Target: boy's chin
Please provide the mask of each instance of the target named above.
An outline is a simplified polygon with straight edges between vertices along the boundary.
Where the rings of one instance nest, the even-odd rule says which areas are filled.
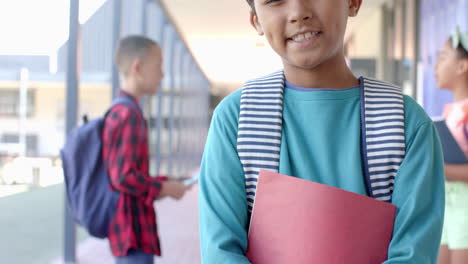
[[[155,95],[158,91],[160,89],[154,88],[150,88],[152,89],[146,89],[145,94],[148,95]]]
[[[290,67],[299,69],[304,70],[313,70],[317,68],[321,63],[320,61],[316,60],[307,60],[302,59],[298,60],[291,60],[287,63]]]

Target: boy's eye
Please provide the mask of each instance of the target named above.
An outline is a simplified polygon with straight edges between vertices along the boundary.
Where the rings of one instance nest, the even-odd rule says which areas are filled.
[[[268,4],[275,2],[279,2],[281,0],[266,0],[265,3]]]

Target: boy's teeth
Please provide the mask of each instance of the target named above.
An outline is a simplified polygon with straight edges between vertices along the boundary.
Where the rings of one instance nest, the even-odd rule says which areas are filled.
[[[293,40],[296,41],[308,40],[309,39],[316,35],[316,33],[308,32],[306,33],[297,35],[293,37]]]
[[[300,41],[304,40],[305,36],[304,34],[301,34],[296,36],[292,39],[296,41]]]

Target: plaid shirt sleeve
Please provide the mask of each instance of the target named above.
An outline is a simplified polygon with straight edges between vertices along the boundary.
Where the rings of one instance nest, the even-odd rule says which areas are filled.
[[[136,110],[124,105],[117,105],[111,110],[106,119],[103,135],[103,148],[107,150],[105,154],[107,167],[109,174],[111,183],[113,188],[121,192],[140,197],[146,197],[146,204],[152,204],[156,197],[159,195],[164,177],[150,177],[148,173],[148,160],[146,132],[146,125],[140,114]]]

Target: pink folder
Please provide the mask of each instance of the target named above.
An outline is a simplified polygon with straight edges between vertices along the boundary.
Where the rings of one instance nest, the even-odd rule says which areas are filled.
[[[267,171],[260,171],[255,200],[249,231],[247,257],[253,264],[308,264],[312,263],[341,264],[380,264],[387,259],[388,247],[391,240],[396,209],[394,205],[340,189],[293,177]]]

